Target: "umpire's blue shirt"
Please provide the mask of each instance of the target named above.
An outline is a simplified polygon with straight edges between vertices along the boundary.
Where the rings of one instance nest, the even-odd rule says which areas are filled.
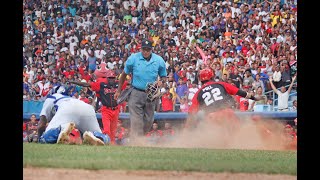
[[[131,82],[133,87],[143,90],[147,89],[146,88],[147,83],[152,83],[156,81],[158,76],[162,77],[166,77],[167,75],[165,63],[162,57],[156,54],[152,53],[151,59],[148,61],[144,58],[141,52],[133,54],[128,58],[128,59],[125,64],[124,71],[127,74],[132,74],[132,82]]]

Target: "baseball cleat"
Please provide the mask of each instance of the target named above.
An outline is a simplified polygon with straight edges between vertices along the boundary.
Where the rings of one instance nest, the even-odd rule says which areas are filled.
[[[62,131],[60,133],[58,137],[57,144],[68,144],[69,142],[69,134],[73,131],[71,130],[75,129],[75,123],[71,122],[72,123],[68,123],[67,127]]]
[[[83,144],[98,145],[105,145],[105,143],[101,140],[93,135],[93,133],[89,131],[86,131],[83,135]]]

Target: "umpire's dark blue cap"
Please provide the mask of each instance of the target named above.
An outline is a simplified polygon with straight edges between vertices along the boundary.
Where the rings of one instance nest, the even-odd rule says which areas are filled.
[[[147,39],[143,39],[142,42],[142,43],[141,47],[144,48],[152,48],[153,46],[152,47],[152,42],[151,41]]]

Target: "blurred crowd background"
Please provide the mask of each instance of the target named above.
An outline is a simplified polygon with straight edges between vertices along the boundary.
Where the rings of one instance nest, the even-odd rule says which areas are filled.
[[[291,0],[180,0],[50,0],[23,0],[23,101],[43,101],[48,94],[52,93],[52,88],[59,85],[65,86],[69,95],[93,105],[98,113],[100,105],[94,93],[90,88],[69,84],[68,80],[87,82],[95,81],[94,71],[101,62],[107,62],[107,69],[113,69],[118,76],[122,71],[126,60],[132,54],[140,51],[142,38],[147,38],[153,41],[153,52],[162,56],[166,63],[167,73],[167,83],[161,89],[167,92],[160,100],[156,112],[168,112],[172,111],[187,112],[193,96],[201,84],[198,78],[198,72],[205,67],[203,56],[208,64],[215,72],[215,81],[222,81],[230,83],[257,96],[264,96],[265,100],[255,102],[235,97],[235,109],[242,111],[253,111],[255,106],[260,104],[274,106],[275,97],[269,82],[269,77],[273,76],[273,82],[277,88],[289,85],[297,70],[297,0]],[[297,103],[295,99],[289,98],[292,102],[289,107],[289,111],[296,111]],[[295,84],[291,93],[297,92]]]

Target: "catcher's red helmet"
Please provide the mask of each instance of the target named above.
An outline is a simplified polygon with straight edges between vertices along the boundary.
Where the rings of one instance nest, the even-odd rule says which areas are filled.
[[[201,69],[199,74],[200,80],[201,81],[210,80],[214,75],[214,74],[213,70],[209,68],[206,68],[202,70]]]
[[[81,134],[79,130],[75,128],[76,129],[73,129],[71,133],[69,135],[69,144],[82,144]]]
[[[106,76],[108,77],[106,78],[115,78],[116,76],[115,72],[111,70],[108,71]]]

